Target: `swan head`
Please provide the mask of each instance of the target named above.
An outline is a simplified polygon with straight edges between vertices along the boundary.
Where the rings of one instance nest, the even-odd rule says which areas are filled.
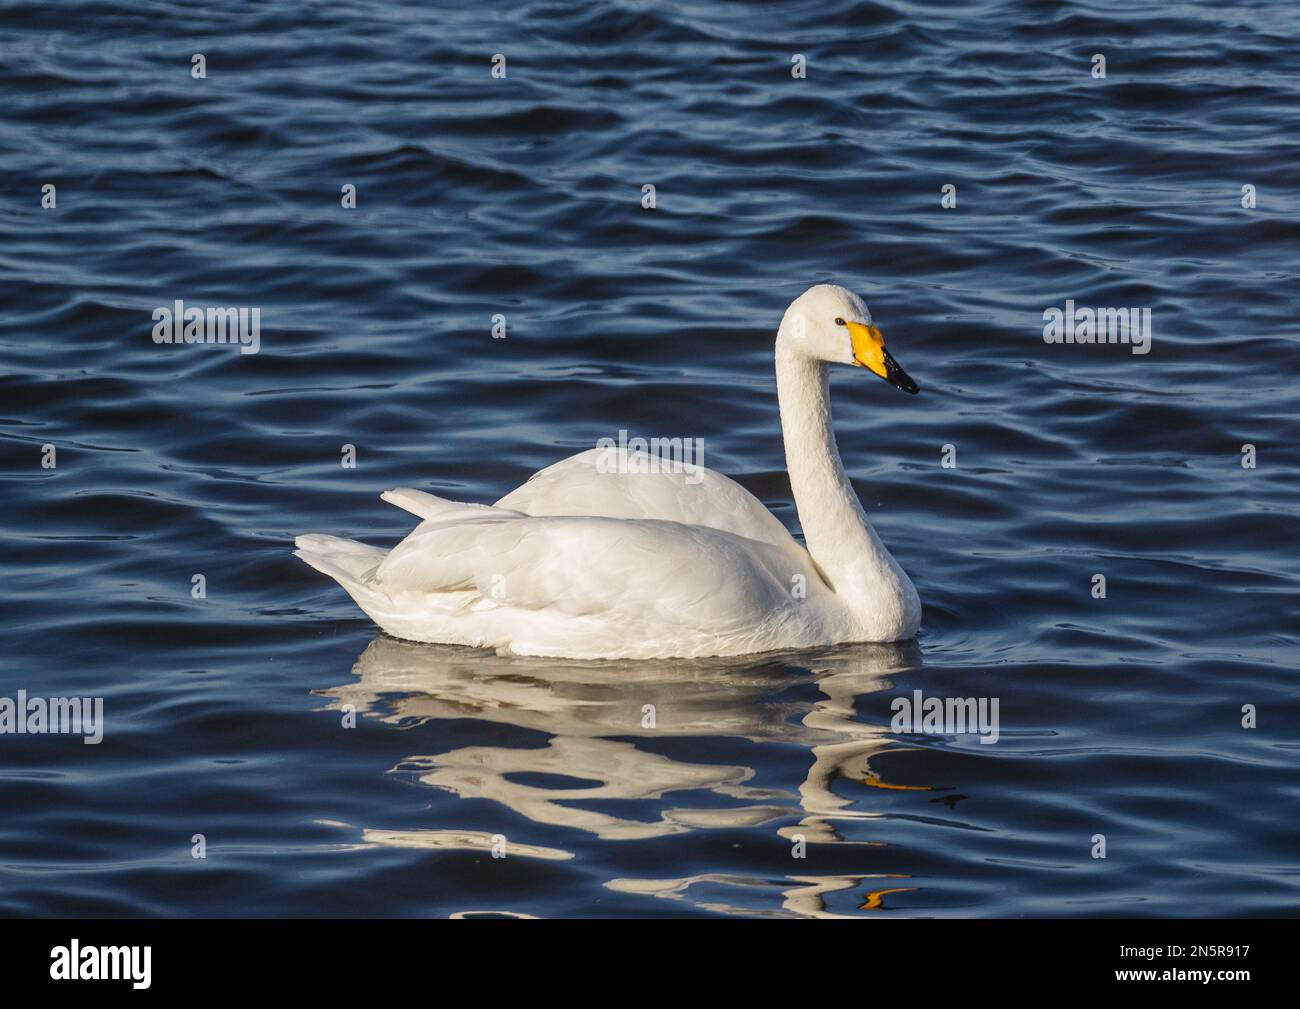
[[[786,311],[778,335],[778,344],[785,346],[790,353],[808,359],[861,367],[884,379],[896,388],[915,395],[920,389],[894,359],[885,346],[883,335],[873,322],[868,308],[859,296],[838,285],[820,284],[810,288],[792,303]]]

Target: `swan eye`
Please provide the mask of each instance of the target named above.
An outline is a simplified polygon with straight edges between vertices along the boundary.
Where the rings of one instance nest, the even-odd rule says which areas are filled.
[[[834,321],[837,326],[845,326],[846,324],[844,318],[837,317]]]

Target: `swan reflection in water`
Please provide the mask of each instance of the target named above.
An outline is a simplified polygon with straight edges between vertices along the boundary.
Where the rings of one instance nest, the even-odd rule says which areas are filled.
[[[428,756],[412,756],[394,768],[461,797],[493,800],[534,822],[612,840],[639,840],[720,828],[752,828],[766,823],[791,845],[880,845],[878,841],[845,839],[844,825],[881,816],[833,790],[838,779],[886,786],[869,766],[873,756],[897,744],[886,728],[855,719],[855,699],[893,686],[887,676],[921,665],[916,643],[858,645],[807,653],[636,663],[524,658],[455,647],[411,644],[382,636],[373,641],[354,665],[355,681],[320,692],[335,710],[353,706],[357,715],[401,725],[442,720],[480,720],[537,732],[550,737],[540,749],[479,744]],[[807,768],[796,790],[751,785],[756,770],[743,764],[679,759],[642,743],[672,737],[759,744],[786,747],[805,747]],[[861,909],[881,907],[884,894],[909,887],[891,872],[823,876],[797,873],[780,882],[785,915],[826,915],[825,892],[861,889]],[[753,909],[694,899],[689,890],[773,886],[764,878],[707,873],[678,879],[615,879],[605,884],[612,889],[690,903],[703,909],[753,913]],[[365,830],[364,842],[410,847],[490,848],[490,834],[459,829],[420,831]],[[656,800],[659,819],[649,821],[616,815],[609,800]],[[511,838],[509,853],[551,858],[571,858],[565,850]],[[717,797],[705,808],[657,802],[673,792]],[[541,774],[578,780],[571,787],[524,783],[518,777]]]

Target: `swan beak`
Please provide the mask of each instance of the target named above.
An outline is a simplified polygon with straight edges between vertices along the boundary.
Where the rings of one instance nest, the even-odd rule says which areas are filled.
[[[857,364],[883,378],[897,389],[912,394],[919,393],[919,388],[885,348],[883,334],[876,326],[849,321],[846,325],[850,335],[854,358]]]

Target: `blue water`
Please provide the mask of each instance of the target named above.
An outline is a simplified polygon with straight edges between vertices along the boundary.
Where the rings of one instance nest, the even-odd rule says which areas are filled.
[[[1285,3],[632,3],[100,2],[0,6],[0,459],[5,481],[0,527],[0,695],[103,697],[104,742],[63,735],[0,735],[0,913],[11,915],[1045,916],[1294,914],[1300,900],[1297,498],[1299,494],[1300,7]],[[617,433],[705,438],[707,464],[740,480],[797,533],[776,415],[771,340],[787,302],[825,279],[859,291],[922,394],[911,398],[848,368],[831,381],[840,448],[863,504],[925,604],[919,642],[708,662],[582,663],[511,658],[384,639],[337,586],[290,556],[293,535],[315,530],[392,545],[414,524],[377,495],[403,484],[470,501],[494,501],[540,468]],[[261,349],[154,344],[151,312],[174,302],[261,308]],[[1152,348],[1045,344],[1043,310],[1066,303],[1152,309]],[[892,700],[923,695],[999,699],[1001,738],[890,732]]]

